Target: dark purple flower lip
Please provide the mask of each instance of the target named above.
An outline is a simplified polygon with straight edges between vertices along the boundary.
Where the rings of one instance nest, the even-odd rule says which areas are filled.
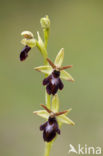
[[[23,49],[20,54],[20,61],[24,61],[28,56],[28,53],[31,49],[32,48],[26,45]]]
[[[60,130],[58,126],[58,123],[55,117],[51,117],[51,116],[47,119],[49,120],[40,126],[40,130],[43,131],[43,137],[44,141],[49,142],[53,140],[55,138],[56,134],[60,134]]]
[[[43,80],[43,85],[46,85],[46,89],[48,94],[51,95],[51,94],[54,95],[57,93],[58,89],[62,90],[64,86],[60,78],[60,71],[54,70],[51,75],[50,75],[46,78]]]
[[[60,112],[54,113],[44,105],[41,105],[50,115],[47,122],[46,122],[40,126],[40,130],[43,131],[43,137],[44,141],[49,142],[53,140],[55,138],[56,134],[59,134],[60,136],[60,131],[57,120],[56,121],[56,116],[57,116],[67,113],[67,111]]]

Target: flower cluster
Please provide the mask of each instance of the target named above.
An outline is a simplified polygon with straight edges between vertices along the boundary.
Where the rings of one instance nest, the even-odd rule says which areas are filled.
[[[64,58],[64,49],[62,48],[57,55],[55,60],[54,63],[48,58],[47,47],[49,33],[50,27],[50,20],[48,16],[44,16],[46,17],[41,18],[40,22],[43,30],[44,36],[44,40],[41,39],[39,32],[37,32],[38,39],[35,39],[33,33],[32,33],[29,31],[24,31],[20,34],[24,37],[21,42],[24,46],[24,47],[20,54],[20,59],[21,61],[25,60],[28,56],[28,54],[31,49],[31,48],[36,47],[38,48],[42,55],[44,60],[44,65],[34,68],[37,71],[41,72],[45,74],[45,78],[43,79],[42,84],[44,86],[46,86],[46,93],[45,98],[46,100],[45,105],[41,105],[44,109],[42,110],[34,111],[34,114],[46,119],[46,122],[44,123],[40,126],[40,130],[43,131],[43,139],[48,143],[50,143],[46,146],[46,150],[49,152],[50,147],[48,147],[48,145],[50,146],[51,144],[51,142],[56,136],[58,133],[60,136],[60,128],[63,123],[68,124],[74,125],[74,122],[66,116],[72,110],[70,109],[66,110],[61,112],[59,112],[59,103],[58,90],[63,90],[64,86],[62,79],[74,82],[74,80],[72,76],[66,71],[64,70],[72,67],[72,65],[62,66],[62,65]],[[53,95],[52,100],[51,102],[50,94],[51,95]],[[46,154],[44,155],[49,155],[47,154]]]

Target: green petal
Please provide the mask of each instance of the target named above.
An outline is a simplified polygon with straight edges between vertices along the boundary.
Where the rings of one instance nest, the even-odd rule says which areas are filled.
[[[52,102],[52,111],[54,112],[58,112],[59,110],[59,98],[57,94],[53,97]]]
[[[45,74],[51,75],[50,74],[52,73],[52,69],[51,66],[40,66],[33,69],[35,69],[36,70]]]
[[[64,114],[59,116],[58,115],[58,120],[63,123],[68,124],[75,125],[75,123],[65,115]]]
[[[63,47],[57,55],[54,63],[57,67],[61,67],[64,57],[64,50]]]
[[[25,38],[26,39],[22,39],[21,42],[23,45],[27,45],[26,44],[27,39]]]
[[[40,110],[38,111],[34,111],[33,113],[43,118],[48,119],[49,115],[50,114],[46,111],[44,110]]]
[[[60,73],[60,76],[62,79],[74,82],[74,80],[72,76],[67,72],[64,70],[63,69]]]
[[[34,37],[32,33],[29,31],[24,31],[20,34],[23,36],[24,36],[24,38],[30,39]]]
[[[28,39],[24,38],[21,42],[23,45],[27,45],[32,48],[36,46],[36,40],[34,39]]]

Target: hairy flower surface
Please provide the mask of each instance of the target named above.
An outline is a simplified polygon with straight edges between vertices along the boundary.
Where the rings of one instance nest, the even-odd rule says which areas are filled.
[[[48,75],[48,77],[43,80],[43,85],[46,85],[46,89],[48,94],[50,95],[51,94],[55,95],[57,93],[58,89],[62,90],[64,86],[61,80],[61,79],[65,79],[66,80],[71,81],[73,82],[74,80],[70,74],[63,69],[71,68],[73,66],[71,65],[66,66],[62,67],[61,67],[64,57],[64,49],[62,48],[58,54],[56,58],[54,63],[49,59],[47,59],[47,60],[49,64],[48,66],[44,66],[36,67],[35,70],[42,72]]]

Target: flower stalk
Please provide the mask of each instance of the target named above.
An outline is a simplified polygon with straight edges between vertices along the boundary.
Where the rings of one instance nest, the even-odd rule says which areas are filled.
[[[57,134],[61,135],[60,134],[60,130],[59,128],[64,124],[74,125],[75,123],[70,119],[67,116],[71,109],[66,110],[61,112],[59,112],[59,100],[58,93],[57,95],[58,90],[62,90],[64,87],[63,83],[61,79],[74,82],[74,80],[72,76],[67,72],[64,70],[72,67],[72,65],[62,66],[64,67],[61,66],[63,62],[64,56],[64,49],[62,48],[57,55],[55,60],[54,63],[48,58],[47,46],[48,42],[49,35],[50,29],[50,20],[48,16],[44,16],[46,17],[41,18],[40,23],[43,30],[44,38],[44,40],[43,41],[38,31],[37,34],[38,39],[35,39],[33,34],[29,31],[25,31],[20,34],[25,38],[20,42],[25,46],[24,49],[21,51],[20,56],[20,60],[22,61],[26,59],[28,55],[28,53],[33,47],[37,47],[42,55],[44,61],[44,65],[42,66],[37,67],[34,69],[45,74],[45,78],[43,81],[43,85],[46,85],[45,94],[45,105],[41,104],[41,105],[44,109],[45,110],[34,111],[33,113],[41,117],[46,119],[46,122],[40,126],[40,130],[43,131],[43,138],[45,142],[45,147],[44,156],[49,156],[52,145],[56,138]],[[53,97],[51,99],[51,95],[52,93]]]
[[[46,27],[45,26],[45,22],[47,21],[48,23],[49,19],[47,15],[46,18],[41,18],[40,22],[43,29],[44,35],[44,45],[46,45],[42,48],[41,49],[40,44],[37,44],[39,49],[42,53],[44,58],[44,65],[48,65],[47,57],[48,58],[47,46],[49,34],[49,30],[50,26]],[[50,155],[51,145],[52,147],[52,142],[48,143],[45,143],[45,147],[44,156],[49,156]],[[46,106],[50,109],[50,95],[48,94],[47,93],[45,89],[45,102]],[[45,74],[45,77],[47,77],[47,74]],[[40,41],[40,38],[39,39]]]
[[[49,156],[50,155],[50,151],[52,146],[52,142],[48,143],[45,143],[45,151],[44,156]]]

